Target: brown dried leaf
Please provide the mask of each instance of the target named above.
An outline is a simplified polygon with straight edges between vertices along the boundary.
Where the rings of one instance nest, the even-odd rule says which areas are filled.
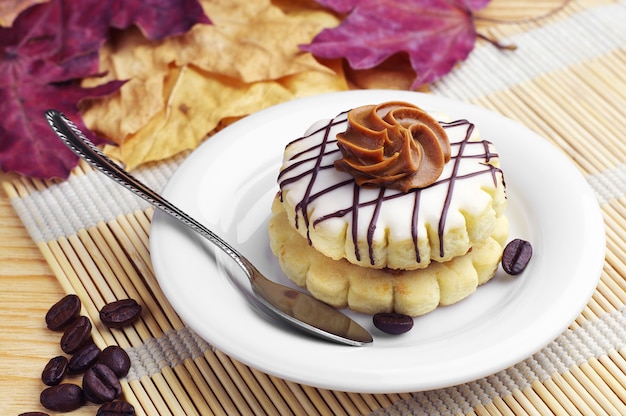
[[[84,109],[84,119],[89,128],[119,144],[115,154],[130,170],[145,162],[164,159],[185,150],[193,149],[224,119],[241,117],[267,107],[301,96],[348,89],[339,60],[318,63],[310,54],[299,51],[298,44],[309,42],[325,26],[337,24],[337,18],[315,5],[309,10],[300,7],[287,13],[272,5],[269,0],[218,0],[202,2],[214,25],[198,25],[182,36],[158,42],[148,41],[137,31],[124,31],[122,36],[106,46],[101,55],[101,69],[110,72],[105,79],[129,79],[118,95],[89,103]]]
[[[89,102],[83,104],[83,118],[87,126],[116,143],[121,144],[127,136],[135,133],[160,111],[164,109],[169,92],[166,80],[170,71],[170,64],[172,57],[162,45],[168,45],[168,41],[156,42],[146,39],[138,29],[132,29],[117,35],[100,50],[100,69],[107,72],[106,77],[83,80],[83,86],[92,86],[106,80],[128,80],[118,94]]]
[[[126,165],[128,169],[132,169],[145,162],[161,160],[187,150],[195,149],[206,136],[225,118],[241,117],[271,106],[302,96],[347,89],[342,77],[321,72],[312,71],[289,76],[277,81],[265,81],[246,83],[218,75],[207,73],[189,65],[171,71],[170,78],[174,83],[166,107],[155,115],[143,128],[128,137],[120,146],[119,157]]]
[[[103,48],[101,54],[101,69],[108,72],[107,77],[92,81],[97,83],[113,79],[129,80],[117,95],[91,102],[84,106],[83,117],[89,128],[119,144],[119,148],[110,152],[132,169],[145,162],[164,159],[185,150],[193,149],[224,119],[241,117],[270,106],[302,96],[348,89],[339,60],[320,63],[309,54],[299,50],[298,45],[310,41],[323,27],[337,24],[337,17],[313,4],[310,10],[303,5],[285,12],[271,4],[269,0],[220,0],[202,2],[214,25],[198,25],[183,35],[158,42],[146,40],[138,30],[123,31]]]
[[[310,54],[301,52],[297,45],[308,42],[324,28],[336,26],[340,21],[330,12],[315,8],[291,13],[286,13],[272,4],[270,0],[215,0],[203,2],[203,7],[214,23],[214,26],[196,26],[185,36],[178,39],[176,63],[180,65],[192,63],[209,72],[213,72],[250,82],[279,78],[288,75],[311,70],[328,71],[325,67],[317,62]]]

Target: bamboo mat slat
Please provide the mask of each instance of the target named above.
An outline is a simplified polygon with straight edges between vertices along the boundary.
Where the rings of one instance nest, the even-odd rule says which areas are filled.
[[[65,183],[14,177],[2,183],[6,193],[64,292],[78,294],[83,301],[83,313],[92,318],[94,340],[101,348],[116,343],[130,354],[133,368],[123,382],[124,398],[134,404],[139,415],[249,415],[463,414],[468,415],[609,415],[626,414],[626,145],[626,82],[623,77],[626,66],[626,1],[547,1],[522,3],[512,10],[510,2],[495,2],[479,15],[478,26],[503,44],[517,44],[517,51],[500,51],[483,41],[459,68],[431,87],[433,92],[480,105],[523,123],[560,148],[581,171],[597,194],[607,228],[607,255],[600,281],[589,303],[567,331],[535,355],[499,373],[466,384],[432,391],[391,394],[359,394],[320,389],[287,381],[250,368],[214,348],[185,325],[160,290],[150,261],[149,238],[153,209],[81,163]],[[136,299],[146,308],[141,320],[132,327],[113,331],[98,323],[98,310],[108,302],[129,296]],[[160,190],[186,156],[181,156],[139,169],[137,176]],[[516,22],[493,24],[496,19]],[[529,17],[546,14],[542,20]]]

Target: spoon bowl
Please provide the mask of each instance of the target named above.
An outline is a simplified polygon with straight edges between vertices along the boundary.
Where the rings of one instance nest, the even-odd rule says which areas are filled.
[[[68,148],[96,169],[127,189],[186,225],[225,252],[246,273],[255,295],[256,304],[272,315],[307,333],[332,341],[353,346],[370,345],[373,341],[371,334],[356,322],[336,309],[304,293],[279,284],[267,278],[247,259],[229,244],[213,232],[137,179],[107,157],[63,114],[55,110],[48,110],[45,114],[47,120],[52,129]]]

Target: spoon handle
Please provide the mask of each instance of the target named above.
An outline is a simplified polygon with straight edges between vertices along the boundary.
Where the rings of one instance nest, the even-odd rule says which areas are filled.
[[[78,156],[102,173],[161,210],[178,219],[186,225],[199,233],[216,245],[238,263],[246,273],[249,279],[253,279],[253,271],[250,267],[250,263],[244,260],[240,253],[224,240],[156,192],[151,189],[119,166],[99,150],[73,123],[57,110],[47,110],[45,115],[48,122],[58,137]]]
[[[45,115],[48,122],[58,137],[77,155],[99,171],[156,207],[164,211],[208,239],[232,258],[245,272],[260,303],[278,316],[304,330],[319,336],[346,344],[358,346],[370,344],[373,340],[368,331],[351,319],[334,308],[303,293],[278,284],[262,275],[253,264],[218,236],[127,172],[106,156],[69,120],[57,110],[47,110]]]

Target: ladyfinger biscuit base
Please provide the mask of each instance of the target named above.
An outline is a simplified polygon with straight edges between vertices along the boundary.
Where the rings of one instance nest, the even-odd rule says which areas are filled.
[[[470,250],[447,261],[441,262],[434,261],[428,267],[415,270],[397,270],[368,268],[353,264],[344,259],[335,260],[320,253],[290,224],[287,214],[277,194],[272,207],[272,216],[269,223],[271,248],[285,274],[298,285],[305,288],[316,298],[338,308],[348,307],[355,311],[370,314],[381,312],[396,312],[416,317],[432,311],[439,306],[454,304],[475,292],[478,286],[490,280],[496,272],[508,234],[508,222],[505,216],[500,216],[495,220],[491,235],[473,245]]]

